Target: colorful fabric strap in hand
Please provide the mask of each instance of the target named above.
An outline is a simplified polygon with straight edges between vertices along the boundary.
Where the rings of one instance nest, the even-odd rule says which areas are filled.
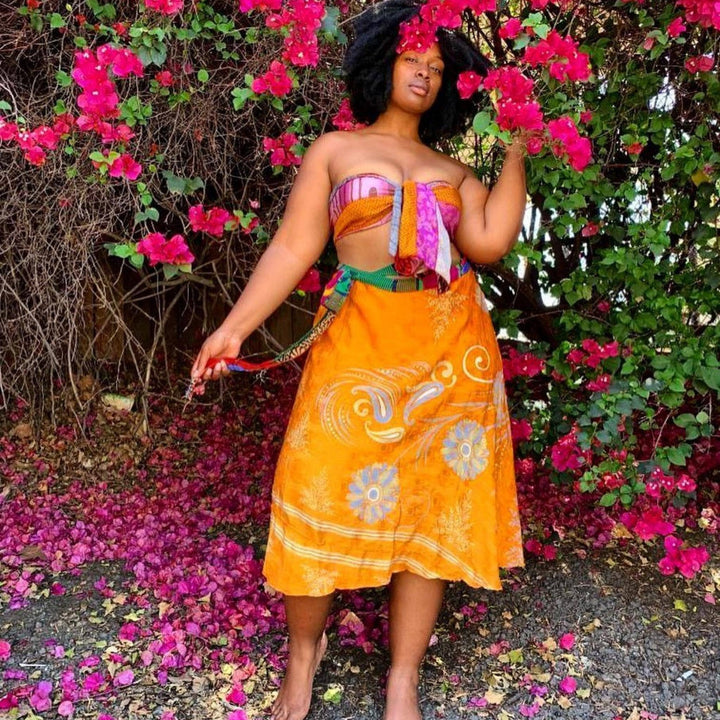
[[[317,338],[327,330],[336,317],[349,293],[354,282],[362,282],[392,292],[409,292],[437,288],[440,279],[434,272],[417,277],[399,276],[393,265],[388,265],[375,271],[364,271],[348,265],[340,265],[330,279],[324,289],[319,310],[313,327],[296,342],[274,357],[263,362],[253,363],[237,358],[213,358],[207,362],[207,367],[211,369],[221,362],[225,363],[228,369],[235,372],[247,372],[267,370],[296,359],[306,352]],[[448,275],[450,283],[467,273],[471,268],[469,262],[464,259],[450,266]]]

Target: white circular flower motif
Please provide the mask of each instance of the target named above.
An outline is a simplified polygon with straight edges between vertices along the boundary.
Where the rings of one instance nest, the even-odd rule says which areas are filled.
[[[393,510],[398,501],[399,487],[397,468],[383,463],[374,463],[354,473],[348,490],[347,497],[350,507],[360,520],[371,524],[380,520]]]
[[[472,480],[485,470],[488,464],[489,453],[487,443],[487,436],[485,428],[471,420],[462,420],[452,427],[443,441],[442,456],[450,468],[463,480]]]

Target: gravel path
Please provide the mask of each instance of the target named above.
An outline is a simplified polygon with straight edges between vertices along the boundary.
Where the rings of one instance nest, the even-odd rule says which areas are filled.
[[[720,613],[680,579],[661,576],[654,563],[645,565],[637,558],[624,557],[617,551],[594,552],[585,558],[571,553],[550,564],[530,561],[517,589],[499,593],[471,591],[463,586],[452,587],[438,631],[439,642],[430,649],[421,684],[423,720],[434,718],[511,717],[563,718],[686,719],[720,718]],[[342,677],[343,699],[336,708],[316,701],[310,720],[374,720],[381,717],[382,698],[378,680],[387,668],[383,661],[359,658],[360,672]],[[456,629],[455,613],[471,602],[487,603],[488,611],[477,625]],[[333,649],[318,678],[317,696],[337,680],[332,675],[342,669],[344,654]],[[473,698],[483,698],[490,686],[503,697],[497,704],[480,707],[467,702]],[[557,691],[559,681],[568,673],[576,679],[579,694],[565,695]],[[549,688],[542,705],[534,707],[529,689],[533,683]],[[567,652],[554,647],[554,640],[568,632],[575,634],[575,646]],[[503,639],[509,644],[510,658],[489,653],[487,648]]]
[[[681,579],[662,577],[653,563],[617,549],[586,553],[568,547],[555,562],[529,561],[527,569],[510,578],[505,592],[473,591],[462,585],[452,586],[422,673],[421,695],[424,720],[486,717],[504,719],[527,717],[568,719],[695,720],[720,717],[720,641],[718,609],[703,599],[704,590]],[[123,618],[104,613],[101,596],[93,590],[93,583],[101,574],[119,587],[125,577],[115,566],[88,567],[78,578],[64,578],[69,594],[33,600],[27,608],[0,611],[0,635],[13,643],[13,661],[57,677],[68,659],[48,659],[46,639],[50,638],[79,657],[115,637]],[[318,674],[310,720],[379,720],[382,716],[382,681],[388,664],[383,650],[367,654],[358,648],[339,647],[337,633],[331,633],[331,645]],[[160,717],[164,709],[173,709],[178,720],[225,720],[228,710],[213,691],[220,687],[217,676],[198,674],[174,680],[164,687],[141,678],[105,706],[78,706],[75,718],[97,718],[98,711],[110,712],[118,720]],[[272,685],[262,674],[255,688],[263,706],[270,701]],[[559,692],[559,682],[569,674],[578,684],[574,693]],[[556,641],[569,632],[574,636],[574,645],[565,651]],[[253,713],[248,705],[248,718],[267,717],[262,713]],[[381,591],[368,591],[371,597],[381,598]]]

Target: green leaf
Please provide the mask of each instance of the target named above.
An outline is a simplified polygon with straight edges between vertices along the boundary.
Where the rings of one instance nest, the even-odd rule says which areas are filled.
[[[492,121],[491,115],[487,112],[483,111],[476,114],[473,121],[473,131],[477,134],[483,134],[489,127]]]
[[[665,448],[665,450],[667,459],[674,465],[682,467],[686,466],[686,458],[684,453],[679,448],[675,447]]]
[[[342,700],[343,690],[342,686],[336,685],[331,685],[325,692],[323,695],[323,701],[328,702],[338,705]]]
[[[60,87],[69,87],[72,83],[72,79],[70,75],[64,71],[60,70],[56,72],[55,77],[56,81]]]
[[[614,491],[606,493],[600,498],[599,503],[602,507],[607,507],[611,506],[615,504],[618,496]]]
[[[206,83],[209,79],[209,74],[207,70],[205,69],[200,69],[197,74],[198,78],[198,80],[202,83]]]
[[[204,183],[202,179],[198,177],[192,178],[185,178],[177,176],[169,171],[162,171],[165,178],[168,189],[171,193],[187,195],[192,193],[204,187]]]
[[[162,267],[163,273],[165,280],[170,280],[177,276],[179,272],[178,266],[173,265],[164,263]]]
[[[65,20],[63,18],[59,13],[52,13],[49,18],[50,27],[54,29],[64,27],[66,26]]]
[[[699,374],[701,378],[709,388],[716,391],[720,391],[720,368],[714,367],[702,367]]]

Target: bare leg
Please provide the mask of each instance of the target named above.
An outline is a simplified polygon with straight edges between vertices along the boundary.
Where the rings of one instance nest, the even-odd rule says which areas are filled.
[[[311,701],[313,681],[316,669],[326,649],[327,641],[324,631],[326,621],[333,599],[333,595],[319,597],[297,596],[285,596],[284,600],[289,634],[289,657],[285,675],[272,709],[272,720],[303,720],[308,713]]]
[[[419,668],[428,646],[442,602],[446,583],[441,580],[430,580],[408,572],[401,572],[393,575],[390,587],[389,614],[389,639],[391,662],[387,685],[385,720],[421,720],[418,702]]]

